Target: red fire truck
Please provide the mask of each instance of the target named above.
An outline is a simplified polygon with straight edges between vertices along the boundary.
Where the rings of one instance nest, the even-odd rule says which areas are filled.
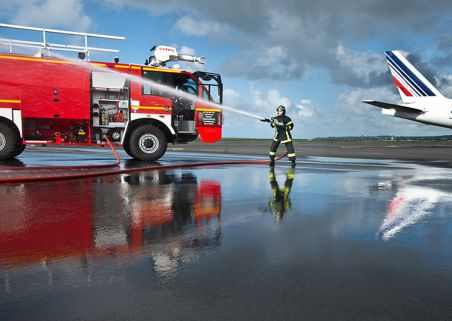
[[[0,44],[11,49],[16,46],[36,47],[40,53],[33,55],[21,55],[13,53],[0,53],[0,160],[16,157],[22,152],[27,144],[42,145],[69,145],[92,146],[105,144],[105,135],[116,145],[121,145],[130,156],[142,160],[156,160],[163,156],[169,143],[187,143],[194,140],[199,136],[202,142],[214,142],[222,138],[222,110],[216,106],[222,103],[222,83],[220,74],[201,71],[189,72],[166,66],[168,62],[177,60],[204,63],[204,58],[180,54],[172,47],[158,46],[151,49],[152,54],[144,65],[119,63],[119,59],[115,57],[114,62],[87,62],[90,50],[117,51],[87,46],[87,38],[92,37],[114,39],[124,39],[119,37],[0,24],[0,27],[40,31],[44,36],[42,43],[1,38]],[[62,34],[84,36],[85,46],[71,46],[59,44],[50,44],[45,41],[46,35],[53,32]],[[77,51],[81,62],[43,54],[55,50]]]

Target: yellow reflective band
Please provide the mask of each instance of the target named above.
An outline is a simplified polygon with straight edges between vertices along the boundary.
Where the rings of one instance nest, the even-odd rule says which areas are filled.
[[[281,141],[281,143],[287,143],[292,141],[292,139],[288,139],[290,140]]]
[[[200,111],[215,112],[221,112],[221,109],[213,109],[201,108],[197,108],[196,111]]]
[[[51,59],[35,58],[8,56],[6,56],[0,55],[0,59],[17,60],[26,61],[45,62],[55,63],[64,64],[74,64],[74,63],[70,61]]]
[[[277,154],[275,153],[277,152],[269,152],[269,155],[273,155],[272,156]]]
[[[292,153],[287,155],[289,156],[287,157],[292,157],[296,156],[296,153]]]
[[[270,173],[269,175],[269,179],[274,179],[275,178],[275,174],[274,173]]]
[[[289,179],[294,179],[295,175],[293,174],[288,174],[287,177]]]
[[[22,102],[19,100],[6,100],[0,99],[0,103],[8,103],[19,104]]]
[[[132,69],[141,70],[141,67],[137,66],[133,66],[131,67]]]
[[[166,107],[154,106],[133,106],[130,108],[135,109],[143,109],[160,110],[165,110]],[[172,109],[170,108],[168,108],[168,111]]]
[[[115,65],[115,68],[120,68],[127,69],[130,67],[127,65]]]
[[[142,69],[146,71],[158,71],[162,72],[177,73],[181,73],[181,71],[180,70],[166,69],[157,68],[143,67]]]
[[[102,67],[106,67],[107,65],[103,63],[92,63],[93,65]]]
[[[285,125],[288,125],[293,124],[293,122],[291,120],[290,122]]]

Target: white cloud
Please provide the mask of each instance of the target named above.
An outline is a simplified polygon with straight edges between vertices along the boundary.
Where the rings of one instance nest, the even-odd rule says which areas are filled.
[[[79,0],[67,0],[63,1],[59,0],[46,0],[42,1],[34,0],[28,1],[18,2],[15,9],[15,13],[11,19],[13,23],[23,25],[39,27],[51,27],[68,28],[75,31],[88,31],[92,24],[92,21],[90,17],[84,13],[83,6],[83,1]]]
[[[349,74],[347,76],[342,75],[342,79],[350,78],[354,78],[361,82],[368,84],[372,81],[372,75],[378,75],[389,72],[382,54],[378,54],[370,51],[362,52],[357,52],[349,49],[339,44],[336,49],[335,56],[340,65],[342,70],[342,74]]]
[[[267,98],[271,105],[275,108],[280,105],[282,105],[286,107],[286,108],[290,108],[292,104],[289,98],[287,97],[281,96],[278,90],[276,89],[272,89],[268,91]]]
[[[317,112],[316,109],[312,103],[311,100],[306,99],[302,99],[299,104],[296,104],[297,111],[297,115],[303,118],[311,119],[315,116]]]
[[[187,46],[182,46],[181,48],[180,46],[179,53],[182,54],[183,54],[195,56],[196,54],[196,53],[195,49],[191,48]]]
[[[233,89],[226,88],[223,90],[224,98],[224,104],[228,106],[235,107],[240,106],[241,102],[240,95],[238,92],[233,90]]]
[[[279,64],[283,63],[287,60],[288,56],[287,49],[281,46],[273,46],[268,48],[264,48],[262,55],[258,60],[259,63],[264,65],[271,64]]]
[[[224,27],[222,25],[216,22],[213,22],[196,18],[192,16],[186,15],[181,18],[176,22],[175,27],[178,30],[189,36],[205,36],[215,32],[221,31]]]
[[[164,1],[154,0],[96,0],[104,3],[106,8],[120,9],[121,10],[127,7],[131,7],[136,8],[147,10],[152,14],[157,15],[161,15],[176,11],[184,10],[185,11],[191,11],[191,8],[196,8],[193,3],[188,0],[168,0]]]
[[[252,98],[252,104],[257,108],[266,108],[268,104],[266,102],[263,98],[262,100],[262,92],[259,90],[254,88],[254,86],[251,86],[249,90],[251,98]]]
[[[441,80],[443,80],[440,82],[444,84],[439,89],[444,96],[448,97],[452,97],[452,75],[440,75]]]
[[[277,89],[272,89],[268,90],[267,94],[268,95],[264,96],[261,91],[251,86],[249,90],[253,105],[254,109],[267,112],[274,112],[277,106],[282,105],[289,109],[292,104],[289,98],[282,96]]]

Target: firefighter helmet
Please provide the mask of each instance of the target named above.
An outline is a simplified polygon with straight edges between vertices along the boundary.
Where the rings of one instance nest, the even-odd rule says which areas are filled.
[[[277,112],[281,112],[282,115],[285,115],[286,111],[286,109],[283,105],[279,105],[276,109]]]

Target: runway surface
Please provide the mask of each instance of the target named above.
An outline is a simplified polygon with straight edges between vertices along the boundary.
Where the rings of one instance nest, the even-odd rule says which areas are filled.
[[[448,320],[452,314],[452,250],[452,174],[445,159],[438,157],[397,160],[308,156],[299,158],[296,168],[292,169],[286,161],[279,162],[273,170],[265,165],[233,165],[153,171],[63,181],[0,185],[0,320],[360,320]],[[0,170],[6,166],[106,164],[116,161],[108,149],[34,147],[26,150],[17,162],[1,163]],[[169,150],[159,164],[266,158],[265,154],[249,155],[192,152],[185,150]],[[144,166],[141,162],[128,160],[124,152],[120,152],[123,168]],[[416,148],[407,148],[405,154],[424,154]],[[252,147],[240,146],[245,152]]]
[[[448,167],[452,162],[452,142],[448,141],[405,141],[401,142],[393,141],[380,142],[358,141],[327,141],[323,142],[315,141],[309,142],[294,142],[295,149],[299,157],[315,156],[324,157],[360,158],[373,159],[398,160],[421,162],[434,162],[437,164],[447,164]],[[216,153],[235,153],[253,155],[267,155],[271,144],[271,139],[269,140],[225,140],[212,144],[204,144],[199,142],[195,142],[185,145],[177,145],[171,148],[178,151]],[[283,151],[285,146],[281,145],[279,150]]]

